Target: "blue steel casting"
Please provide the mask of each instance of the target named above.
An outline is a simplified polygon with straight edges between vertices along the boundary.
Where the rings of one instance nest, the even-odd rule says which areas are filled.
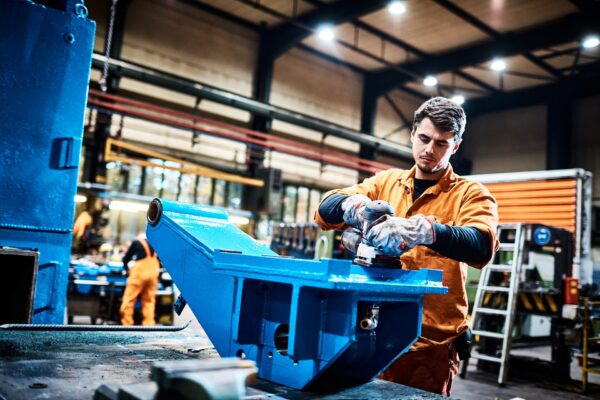
[[[155,199],[149,207],[147,237],[221,356],[246,358],[256,361],[261,378],[299,389],[319,389],[324,383],[355,384],[370,381],[412,345],[420,335],[423,294],[447,294],[447,288],[442,287],[442,271],[424,269],[412,271],[395,269],[365,268],[346,260],[324,259],[317,261],[279,257],[266,246],[257,242],[229,222],[226,211],[214,208]]]
[[[86,19],[87,13],[82,0],[66,0],[54,2],[58,8],[52,8],[24,0],[2,0],[0,17],[0,246],[39,250],[39,264],[34,302],[33,323],[63,323],[66,294],[78,166],[82,141],[83,123],[96,23]],[[9,284],[2,290],[11,290]]]

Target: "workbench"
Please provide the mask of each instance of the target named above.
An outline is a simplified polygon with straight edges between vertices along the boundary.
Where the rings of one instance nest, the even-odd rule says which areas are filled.
[[[97,388],[102,385],[123,385],[149,381],[150,365],[158,361],[196,358],[202,359],[219,357],[214,348],[202,332],[191,328],[178,332],[76,332],[70,331],[8,331],[0,329],[0,400],[59,399],[92,399]],[[312,399],[316,398],[337,399],[442,399],[442,396],[386,381],[378,380],[356,387],[329,394],[318,394],[299,391],[265,381],[259,380],[248,389],[248,395],[255,399],[259,398]]]

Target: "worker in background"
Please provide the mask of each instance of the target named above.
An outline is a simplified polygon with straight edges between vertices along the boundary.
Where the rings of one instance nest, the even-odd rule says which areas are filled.
[[[497,247],[496,230],[498,221],[496,200],[483,185],[459,176],[453,172],[449,159],[459,149],[466,123],[465,110],[447,98],[437,97],[424,102],[415,112],[411,134],[412,151],[415,164],[410,170],[392,169],[380,172],[356,185],[326,193],[315,215],[315,220],[322,229],[345,229],[351,226],[362,230],[366,204],[374,200],[385,200],[395,209],[395,216],[370,228],[362,234],[382,254],[400,257],[402,268],[411,270],[426,268],[443,270],[443,283],[449,290],[447,295],[425,295],[422,323],[422,335],[412,347],[383,373],[381,378],[443,395],[449,396],[453,378],[458,370],[457,350],[463,354],[468,330],[467,314],[468,308],[465,284],[467,273],[467,264],[480,269],[488,263]]]
[[[78,215],[74,223],[73,230],[73,240],[72,249],[74,253],[81,254],[88,254],[94,251],[98,251],[100,246],[104,243],[103,231],[105,230],[108,224],[108,219],[104,215],[109,209],[107,199],[89,197],[88,200],[87,208]]]
[[[127,272],[128,276],[120,310],[121,320],[121,325],[133,325],[134,322],[133,317],[135,304],[138,296],[142,303],[142,325],[155,325],[155,306],[160,264],[157,255],[149,244],[144,234],[140,233],[132,243],[123,258],[124,267]],[[130,261],[133,261],[133,265],[129,267]]]

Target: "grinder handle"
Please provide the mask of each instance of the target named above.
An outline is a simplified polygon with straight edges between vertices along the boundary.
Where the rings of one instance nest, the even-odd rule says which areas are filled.
[[[385,215],[394,216],[394,209],[390,204],[385,201],[381,200],[377,200],[369,203],[366,207],[364,213],[365,227],[372,225],[375,221],[379,219]]]

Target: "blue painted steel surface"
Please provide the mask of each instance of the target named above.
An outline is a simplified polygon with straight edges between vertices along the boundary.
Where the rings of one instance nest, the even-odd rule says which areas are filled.
[[[95,23],[85,18],[83,1],[65,0],[63,10],[45,7],[27,0],[2,0],[0,17],[0,246],[38,249],[40,253],[33,316],[33,323],[62,323],[64,319],[74,206],[79,158],[95,28]]]
[[[187,205],[161,200],[162,214],[150,207],[150,223],[147,230],[149,240],[221,356],[242,356],[257,361],[260,377],[295,388],[316,388],[332,382],[361,383],[371,380],[406,350],[420,336],[423,294],[447,294],[447,288],[442,287],[442,271],[424,269],[412,271],[392,269],[366,268],[345,260],[324,259],[317,261],[279,257],[266,246],[257,242],[228,222],[224,211],[208,207]],[[374,304],[379,307],[378,326],[371,331],[358,327]]]

